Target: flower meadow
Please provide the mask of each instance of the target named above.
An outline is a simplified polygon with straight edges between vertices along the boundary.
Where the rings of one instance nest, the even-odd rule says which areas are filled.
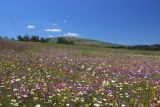
[[[89,47],[85,47],[57,45],[50,45],[35,43],[12,43],[12,45],[6,44],[4,42],[5,47],[1,46],[0,51],[0,106],[5,107],[160,107],[160,56],[141,55],[121,53],[107,49],[101,49]]]

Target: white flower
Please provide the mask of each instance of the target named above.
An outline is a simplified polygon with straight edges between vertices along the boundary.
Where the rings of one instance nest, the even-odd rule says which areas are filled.
[[[82,97],[81,100],[83,103],[85,101]]]
[[[103,99],[103,101],[107,101],[107,99]]]
[[[99,107],[101,106],[97,103],[95,103],[94,105],[95,107]]]
[[[123,83],[126,85],[128,85],[128,83],[126,82]]]
[[[16,99],[13,99],[10,101],[16,103],[17,102]]]
[[[31,71],[31,68],[26,69],[29,71]]]
[[[109,103],[110,106],[113,106],[113,103]]]
[[[20,97],[22,96],[17,96],[18,99],[22,98]]]
[[[70,73],[73,73],[73,70],[70,70]]]
[[[67,107],[71,105],[70,104],[66,104]]]
[[[98,99],[93,97],[93,101],[96,102],[97,100]]]
[[[103,87],[108,86],[110,83],[107,81],[103,81],[102,84]]]
[[[93,71],[92,75],[93,77],[96,73],[97,72]]]
[[[16,79],[16,82],[20,81],[20,79]]]
[[[115,83],[115,80],[112,80],[111,83]]]
[[[157,100],[157,98],[154,98],[154,100]]]
[[[84,69],[84,65],[82,65],[81,69]]]
[[[112,67],[112,65],[109,65],[109,67]]]
[[[93,68],[87,68],[87,71],[89,71]]]
[[[25,94],[24,93],[23,97],[26,98],[29,96]]]
[[[83,95],[83,92],[81,91],[77,94],[79,95]]]
[[[19,90],[17,89],[13,89],[14,92]]]
[[[121,107],[126,107],[126,105],[124,104],[122,104]]]
[[[18,107],[18,103],[15,103],[14,106],[17,107]]]
[[[34,107],[40,107],[40,104],[38,104]]]
[[[0,86],[0,88],[4,88],[6,86]]]

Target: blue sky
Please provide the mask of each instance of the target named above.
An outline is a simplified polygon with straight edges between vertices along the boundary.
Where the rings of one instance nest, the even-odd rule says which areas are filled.
[[[25,34],[27,33],[31,35],[34,34],[46,37],[50,36],[65,35],[72,35],[104,41],[109,42],[121,44],[149,44],[160,43],[160,0],[0,0],[0,35],[5,35],[9,37],[15,37],[19,34]]]

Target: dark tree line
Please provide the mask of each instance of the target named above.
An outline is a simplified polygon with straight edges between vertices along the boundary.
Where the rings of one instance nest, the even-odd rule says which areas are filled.
[[[117,48],[126,49],[130,49],[143,50],[149,50],[156,51],[160,51],[160,44],[154,44],[152,45],[141,45],[127,46],[122,45],[116,46],[110,46],[110,48]]]
[[[49,42],[49,39],[51,38],[45,38],[41,37],[41,38],[38,36],[32,35],[34,36],[30,36],[26,34],[26,35],[23,36],[19,35],[17,37],[18,40],[21,41],[34,42]],[[63,37],[58,37],[56,43],[59,44],[63,44],[74,45],[74,41],[68,40]]]
[[[132,46],[128,46],[128,49],[134,49],[147,50],[160,51],[160,44],[154,44],[152,45],[138,45]]]
[[[30,42],[28,41],[33,42],[47,42],[47,38],[45,38],[41,37],[41,38],[38,36],[34,35],[30,36],[27,34],[23,36],[22,35],[18,35],[17,38],[19,41],[25,41]]]
[[[35,42],[49,42],[51,41],[49,40],[53,38],[48,38],[41,37],[34,35],[30,36],[27,34],[25,35],[18,35],[17,38],[18,41]],[[63,44],[74,45],[74,41],[65,39],[64,37],[57,37],[56,43],[59,44]],[[7,36],[1,37],[0,35],[0,39],[7,40],[14,40],[16,39],[11,39],[13,38],[9,39]]]

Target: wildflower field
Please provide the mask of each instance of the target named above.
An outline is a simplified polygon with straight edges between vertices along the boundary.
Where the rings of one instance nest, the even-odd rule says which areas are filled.
[[[105,48],[101,48],[85,46],[67,45],[60,45],[44,43],[30,43],[20,42],[4,41],[0,41],[0,106],[5,107],[160,107],[160,52],[142,51],[128,50]]]

